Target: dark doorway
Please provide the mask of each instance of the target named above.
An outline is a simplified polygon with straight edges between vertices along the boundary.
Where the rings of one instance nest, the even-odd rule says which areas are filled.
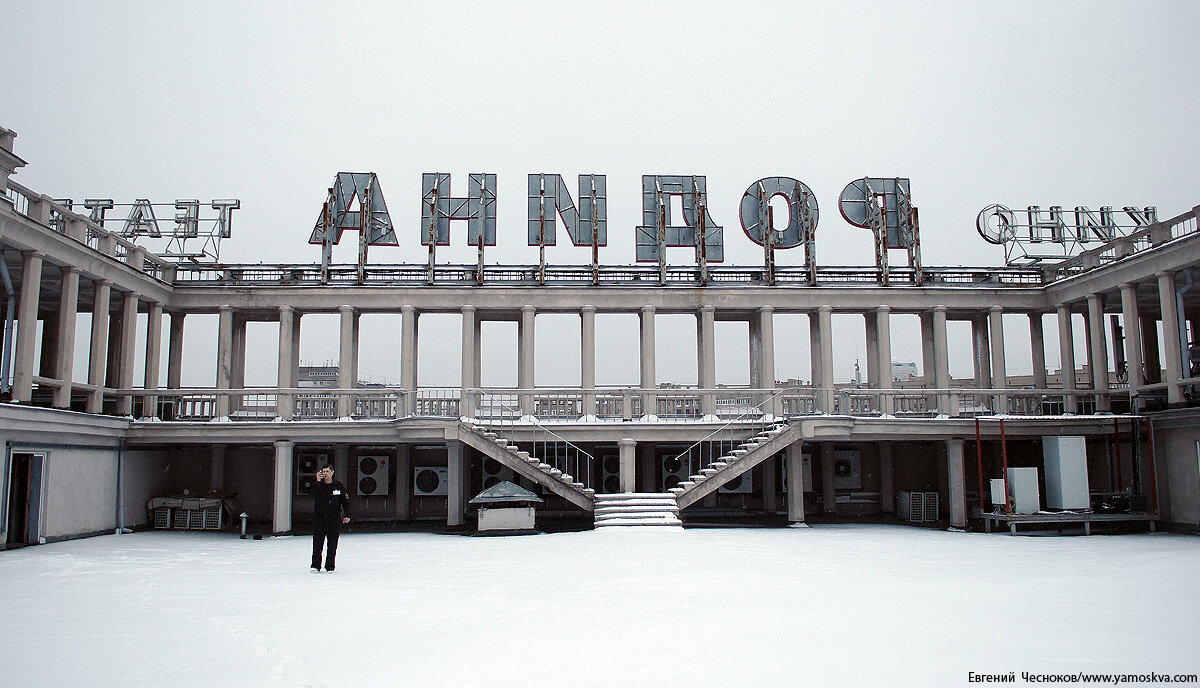
[[[8,485],[5,546],[9,549],[38,542],[41,476],[43,456],[25,453],[12,453],[11,459]]]

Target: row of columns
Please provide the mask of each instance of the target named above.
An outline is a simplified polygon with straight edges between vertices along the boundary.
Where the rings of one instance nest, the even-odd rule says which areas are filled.
[[[1167,272],[1156,275],[1167,360],[1158,361],[1157,329],[1152,319],[1139,315],[1135,284],[1121,285],[1120,294],[1125,330],[1124,342],[1131,391],[1158,382],[1160,364],[1165,364],[1168,401],[1182,402],[1182,329],[1176,313],[1174,278]],[[141,304],[137,293],[120,293],[119,319],[110,317],[112,289],[107,280],[94,281],[87,411],[100,412],[104,386],[130,388],[133,381],[137,313]],[[75,268],[63,267],[58,312],[44,327],[42,374],[62,381],[52,400],[56,407],[67,408],[71,398],[77,309],[80,274]],[[39,252],[25,252],[20,296],[12,398],[28,402],[32,392],[36,327],[44,258]],[[972,321],[976,385],[982,389],[1006,389],[1007,383],[1003,310],[998,306]],[[246,320],[226,305],[219,309],[217,388],[244,387]],[[1108,362],[1102,294],[1093,294],[1086,299],[1086,337],[1092,389],[1098,393],[1099,410],[1108,410]],[[940,305],[920,315],[927,387],[949,388],[946,307]],[[891,389],[890,307],[883,305],[865,314],[870,388]],[[749,318],[751,388],[774,388],[773,308],[764,305]],[[812,375],[815,387],[833,390],[832,307],[820,306],[810,317]],[[293,388],[297,385],[300,318],[289,305],[278,308],[280,326],[278,387]],[[340,307],[339,387],[350,388],[356,385],[360,312],[349,306]],[[462,315],[462,387],[480,387],[481,316],[474,306],[463,306]],[[715,308],[707,304],[697,310],[698,387],[715,388]],[[536,308],[522,306],[518,321],[518,387],[534,388],[534,327]],[[401,385],[409,390],[417,388],[417,311],[411,306],[402,306]],[[1074,336],[1070,303],[1056,306],[1063,390],[1076,391]],[[640,387],[651,391],[656,385],[654,306],[640,308]],[[581,388],[595,389],[596,307],[581,307]],[[159,375],[163,304],[146,302],[147,322],[145,377],[152,389]],[[167,388],[180,387],[184,314],[170,312]],[[1034,388],[1047,386],[1041,313],[1029,313]],[[118,413],[130,413],[132,399],[124,395],[117,400]],[[521,413],[533,414],[533,395],[522,395]],[[653,414],[656,400],[651,392],[643,401],[643,414]],[[229,415],[229,398],[218,399],[218,416]],[[350,415],[349,398],[339,401],[339,416]],[[705,395],[703,413],[715,412],[714,399]],[[821,410],[832,409],[831,397],[816,400]],[[586,414],[595,413],[595,399],[588,396]],[[1068,411],[1076,411],[1076,398],[1067,394]],[[148,410],[157,400],[147,395]],[[280,404],[286,417],[291,405]]]

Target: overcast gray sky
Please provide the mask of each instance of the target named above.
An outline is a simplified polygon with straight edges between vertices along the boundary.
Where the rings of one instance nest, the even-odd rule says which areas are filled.
[[[1200,204],[1200,140],[1196,128],[1200,73],[1200,4],[1179,2],[995,3],[908,2],[802,3],[243,3],[7,3],[0,6],[5,36],[0,75],[0,124],[19,132],[15,151],[30,163],[15,180],[56,197],[172,200],[235,197],[243,200],[221,258],[231,262],[313,262],[320,251],[306,242],[326,190],[338,170],[377,171],[402,246],[372,250],[373,262],[423,262],[418,230],[421,172],[451,172],[455,192],[464,193],[469,172],[495,172],[499,183],[498,246],[488,250],[489,262],[536,262],[536,248],[525,246],[524,178],[531,172],[607,174],[610,240],[600,259],[608,264],[632,261],[641,174],[707,174],[712,216],[726,228],[726,264],[758,264],[763,254],[740,230],[736,213],[742,191],[761,176],[794,176],[812,187],[821,206],[817,259],[822,265],[873,263],[869,233],[846,225],[835,208],[843,185],[862,176],[909,176],[920,215],[925,265],[997,265],[1003,251],[977,237],[974,217],[985,205],[1157,205],[1163,218]],[[695,382],[694,326],[660,318],[660,379]],[[777,325],[777,377],[808,376],[806,325],[801,318]],[[363,327],[379,334],[363,344],[363,372],[395,380],[398,339],[387,336],[396,321],[383,318]],[[489,341],[494,384],[515,384],[512,328],[497,324]],[[744,381],[744,328],[730,325],[719,347],[719,380]],[[538,384],[577,383],[577,347],[557,362],[539,356]],[[915,322],[897,318],[896,359],[920,361]],[[336,343],[320,336],[305,322],[304,359],[336,358]],[[634,382],[637,361],[600,361],[601,382]],[[473,262],[462,223],[455,223],[445,262]],[[424,357],[423,382],[457,383],[458,369]],[[539,318],[539,344],[550,345],[578,324]],[[457,322],[422,324],[423,347],[457,335]],[[251,381],[266,385],[274,376],[273,352],[251,358]],[[547,254],[552,263],[585,263],[587,252],[561,243]],[[188,342],[189,357],[210,367],[210,335]],[[615,319],[608,330],[619,340],[632,336],[631,320]],[[839,349],[837,379],[850,375],[854,356]],[[861,339],[862,325],[848,319],[838,331]],[[800,264],[799,250],[779,253],[781,264]],[[690,263],[690,250],[671,251],[672,263]],[[349,245],[334,258],[351,261],[355,250]]]

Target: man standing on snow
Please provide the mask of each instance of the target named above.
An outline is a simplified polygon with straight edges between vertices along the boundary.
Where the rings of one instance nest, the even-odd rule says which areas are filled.
[[[312,570],[314,574],[320,571],[322,560],[322,549],[327,539],[328,545],[324,564],[326,572],[334,572],[336,552],[341,525],[349,522],[348,509],[348,497],[342,484],[338,481],[333,480],[333,468],[327,464],[316,473],[316,482],[312,489],[314,500]]]

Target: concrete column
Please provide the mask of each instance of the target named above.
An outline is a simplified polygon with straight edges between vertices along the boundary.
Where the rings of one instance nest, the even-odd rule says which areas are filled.
[[[836,492],[834,484],[834,449],[832,443],[824,442],[819,444],[821,457],[822,499],[824,513],[836,513]]]
[[[34,374],[53,379],[57,379],[59,339],[58,334],[61,325],[60,312],[56,307],[44,311],[39,305],[39,310],[43,310],[40,316],[41,325],[40,362]],[[47,305],[62,305],[59,303]]]
[[[415,413],[415,404],[418,385],[418,362],[417,353],[418,331],[418,312],[410,305],[403,305],[401,309],[402,315],[401,342],[401,386],[408,391],[408,397],[405,401],[406,406],[405,415]]]
[[[1088,322],[1090,334],[1091,359],[1092,365],[1091,369],[1093,388],[1097,393],[1097,409],[1103,411],[1111,410],[1111,400],[1106,394],[1109,390],[1108,360],[1102,295],[1092,294],[1087,298],[1088,308]]]
[[[992,385],[992,373],[990,363],[991,359],[989,341],[987,329],[987,321],[985,317],[975,317],[971,319],[973,346],[973,356],[975,380],[975,388],[980,389],[990,389]]]
[[[248,321],[245,316],[235,314],[233,329],[233,334],[231,358],[230,386],[234,388],[245,388],[246,355],[246,341]]]
[[[1056,308],[1058,321],[1062,387],[1064,391],[1065,407],[1067,413],[1077,413],[1077,397],[1073,394],[1076,388],[1072,315],[1068,304],[1058,304]]]
[[[934,387],[940,389],[947,389],[951,386],[948,364],[947,311],[945,305],[937,305],[933,310],[932,317],[934,369]],[[951,416],[959,416],[960,408],[957,395],[939,395],[937,405],[939,412],[944,415]]]
[[[1171,273],[1161,272],[1156,274],[1158,279],[1160,308],[1162,316],[1165,360],[1165,380],[1167,384],[1168,404],[1183,403],[1183,392],[1179,381],[1182,377],[1182,361],[1180,327],[1176,305],[1176,297],[1174,279]]]
[[[299,387],[300,350],[301,336],[301,329],[303,313],[299,312],[293,313],[292,338],[292,358],[289,371],[290,375],[289,385],[293,387]]]
[[[17,337],[13,377],[12,396],[13,401],[27,403],[31,401],[34,370],[34,362],[43,257],[42,253],[31,251],[23,251],[23,271],[19,300]]]
[[[715,389],[715,378],[715,308],[710,305],[702,305],[697,315],[697,338],[698,386],[702,389]],[[715,396],[711,393],[701,395],[701,412],[703,416],[711,416],[715,418],[716,411]]]
[[[535,388],[535,326],[536,310],[534,306],[526,305],[521,308],[521,315],[518,327],[518,388],[529,390]],[[520,395],[521,414],[527,416],[531,416],[535,414],[534,394],[530,393],[524,393]]]
[[[459,440],[447,440],[447,469],[448,482],[447,503],[447,526],[452,527],[462,526],[464,522],[464,517],[463,483],[466,477],[464,467],[463,445]]]
[[[138,307],[139,303],[137,295],[132,292],[126,292],[123,298],[123,307],[118,386],[123,389],[129,389],[133,387]],[[128,415],[132,413],[132,396],[122,395],[117,398],[117,415]]]
[[[226,447],[222,444],[214,444],[210,446],[210,490],[224,490],[225,463]],[[289,482],[289,493],[291,489]]]
[[[595,365],[596,359],[595,317],[597,309],[591,305],[584,305],[581,310],[581,345],[580,349],[581,369],[581,388],[585,390],[593,390],[596,385]],[[583,399],[583,406],[582,410],[585,417],[594,417],[597,412],[596,397],[592,394],[585,393]]]
[[[396,449],[395,467],[396,471],[395,514],[396,521],[408,521],[411,517],[411,498],[412,494],[411,481],[412,474],[410,452],[410,444],[399,444]]]
[[[216,387],[221,390],[230,388],[232,365],[233,333],[234,324],[232,307],[222,305],[219,309],[216,379]],[[218,392],[216,403],[216,417],[221,418],[227,418],[230,412],[230,395]]]
[[[760,465],[760,469],[762,477],[763,511],[769,514],[775,514],[778,509],[777,502],[778,502],[777,495],[778,489],[776,484],[777,462],[775,455],[764,460]]]
[[[182,358],[185,318],[187,314],[173,310],[170,314],[169,331],[167,388],[172,389],[177,389],[181,388]]]
[[[69,408],[71,403],[78,301],[79,272],[74,268],[65,266],[62,270],[62,283],[58,319],[57,345],[55,375],[62,382],[61,387],[54,391],[53,407],[65,409]]]
[[[274,460],[274,491],[272,521],[272,534],[279,535],[290,533],[292,529],[292,482],[294,478],[293,457],[293,442],[285,439],[274,442],[275,455]]]
[[[948,496],[951,526],[955,528],[966,529],[967,523],[964,453],[963,448],[964,443],[962,439],[948,439],[946,443],[948,487]]]
[[[814,389],[820,387],[822,378],[821,359],[821,339],[818,312],[808,312],[810,347],[810,384]],[[821,409],[819,397],[813,401],[817,408]]]
[[[763,306],[758,309],[757,318],[757,330],[759,342],[759,387],[766,390],[774,390],[776,386],[773,323],[774,308],[770,306]],[[773,415],[779,415],[781,405],[777,398],[768,397],[764,411]]]
[[[357,387],[359,378],[359,364],[360,332],[361,312],[355,311],[352,320],[351,354],[350,358],[351,362],[351,368],[350,379],[352,387]]]
[[[106,280],[98,280],[93,283],[94,292],[88,377],[89,383],[93,388],[89,393],[86,407],[87,413],[98,413],[102,410],[103,390],[105,382],[109,321],[110,283]]]
[[[479,386],[479,380],[475,379],[475,373],[477,369],[477,327],[475,306],[465,305],[460,309],[461,315],[461,369],[460,380],[461,416],[473,417],[476,410],[476,390]]]
[[[162,336],[162,322],[163,308],[161,303],[155,302],[149,302],[147,316],[147,327],[146,348],[144,372],[144,389],[158,389],[159,385]],[[146,395],[143,400],[143,406],[142,413],[143,417],[155,418],[159,416],[157,405],[158,399],[157,395]]]
[[[1028,314],[1030,330],[1033,386],[1039,389],[1045,389],[1047,385],[1047,372],[1045,360],[1045,350],[1043,320],[1043,314],[1038,312]]]
[[[277,361],[277,388],[289,388],[294,386],[292,381],[293,373],[291,369],[293,354],[293,342],[292,338],[294,322],[294,309],[289,305],[284,304],[279,307],[278,319],[279,323]],[[291,420],[294,415],[294,395],[282,393],[277,396],[276,416],[283,420]]]
[[[834,381],[832,327],[831,323],[832,307],[827,305],[821,305],[818,310],[818,323],[820,344],[819,351],[821,378],[820,388],[821,410],[827,413],[834,413]]]
[[[621,492],[636,492],[636,441],[629,438],[619,439],[619,483]]]
[[[878,307],[875,312],[877,351],[877,368],[879,372],[878,388],[887,390],[894,388],[892,369],[891,361],[892,361],[890,336],[890,308],[884,305]],[[894,396],[884,396],[880,398],[880,410],[885,414],[890,415],[894,414]]]
[[[1141,320],[1141,348],[1144,360],[1144,383],[1149,384],[1156,384],[1162,382],[1162,364],[1159,351],[1158,324],[1157,319],[1152,316],[1142,315]]]
[[[922,373],[923,383],[926,388],[936,388],[936,367],[934,350],[933,317],[932,312],[925,311],[919,314],[920,327],[922,343]]]
[[[348,305],[339,306],[340,322],[339,363],[338,376],[338,387],[342,389],[348,389],[356,386],[353,377],[354,360],[354,325],[355,315],[354,308]],[[337,402],[337,417],[342,418],[350,417],[353,413],[353,397],[349,394],[339,394]]]
[[[881,511],[885,513],[895,513],[895,496],[893,472],[893,461],[892,442],[879,442],[880,477],[881,481]]]
[[[867,388],[876,389],[880,388],[880,378],[878,328],[878,321],[874,312],[869,311],[864,313],[865,351],[866,383]]]
[[[801,523],[805,521],[802,446],[802,442],[795,442],[786,448],[785,452],[787,464],[787,499],[788,519],[789,523]]]
[[[656,354],[655,335],[655,308],[651,306],[643,306],[640,311],[640,387],[645,390],[653,390],[656,385],[655,358]],[[642,397],[642,416],[651,416],[656,415],[657,408],[656,395],[652,392],[645,392]]]
[[[1135,395],[1137,391],[1143,384],[1143,365],[1141,344],[1140,321],[1137,302],[1136,285],[1132,283],[1124,283],[1120,288],[1124,329],[1124,348],[1126,360],[1127,378],[1131,395]]]
[[[988,327],[990,338],[990,342],[992,389],[1007,389],[1007,382],[1003,322],[1003,309],[999,306],[994,306],[989,309],[988,322]]]

